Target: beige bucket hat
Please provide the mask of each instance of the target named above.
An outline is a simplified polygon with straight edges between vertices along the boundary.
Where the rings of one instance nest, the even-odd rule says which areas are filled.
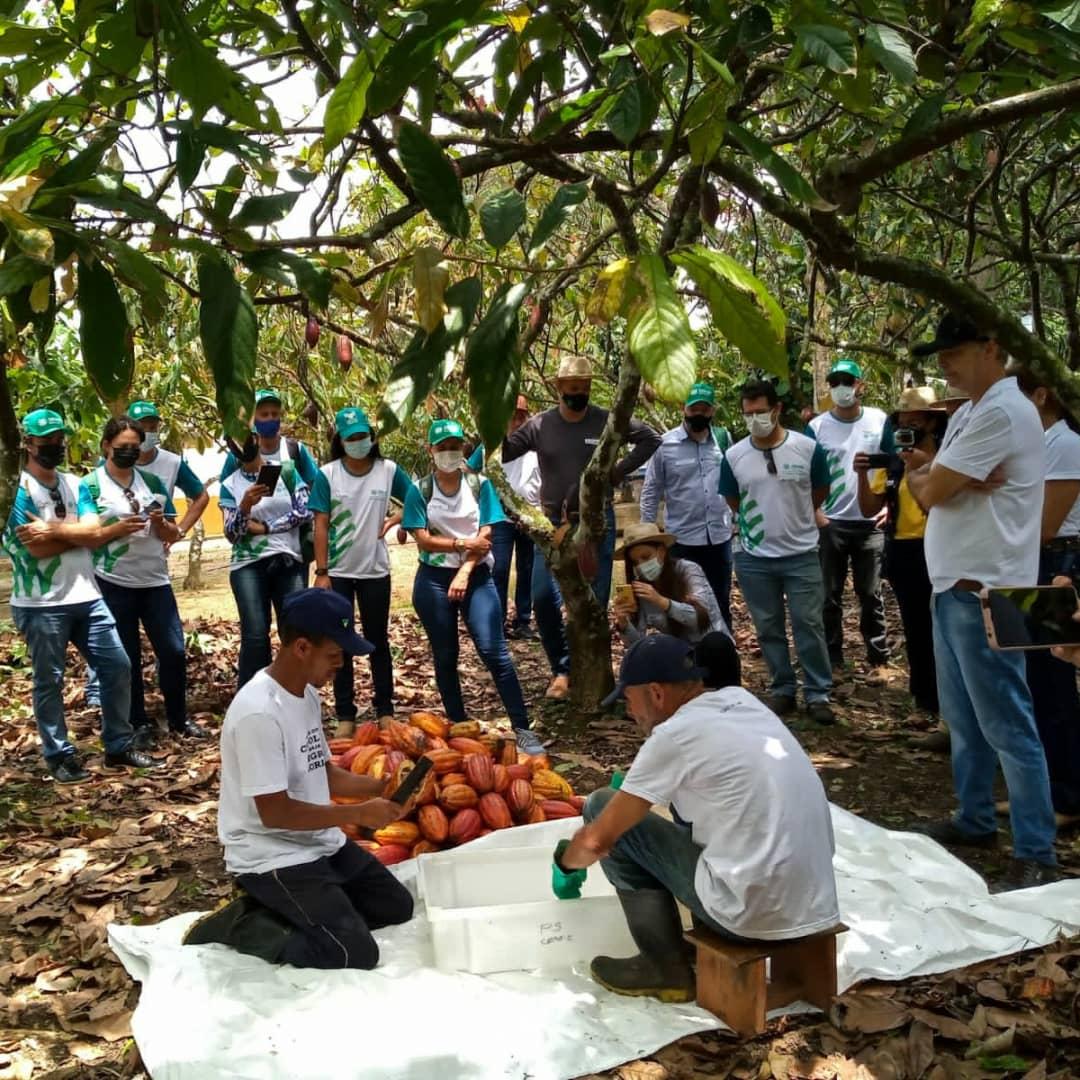
[[[676,536],[662,531],[653,523],[642,523],[629,524],[624,528],[623,542],[613,553],[615,558],[622,558],[628,550],[634,546],[641,543],[662,544],[669,549],[676,541]]]
[[[560,362],[556,377],[558,379],[593,379],[592,363],[585,356],[569,355],[564,357]]]

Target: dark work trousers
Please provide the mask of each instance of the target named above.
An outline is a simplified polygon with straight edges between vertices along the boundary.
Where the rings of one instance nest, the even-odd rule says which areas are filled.
[[[935,715],[940,712],[934,654],[931,604],[932,590],[925,559],[924,541],[920,538],[898,540],[890,537],[885,544],[884,573],[893,590],[899,610],[905,639],[905,648],[909,669],[909,690],[918,708]]]
[[[688,559],[696,563],[703,571],[715,596],[727,626],[732,627],[730,604],[733,559],[732,552],[732,543],[730,539],[722,543],[706,545],[687,545],[677,542],[671,549],[673,556]]]
[[[886,663],[889,659],[883,601],[881,594],[881,564],[885,535],[871,523],[830,521],[827,527],[820,530],[820,554],[825,590],[824,625],[830,658],[834,667],[843,664],[843,595],[850,563],[853,586],[860,605],[860,631],[864,641],[868,660],[872,666]]]
[[[332,589],[344,597],[359,610],[362,636],[376,647],[370,657],[374,694],[374,708],[376,717],[393,715],[393,669],[388,633],[391,593],[391,577],[387,575],[379,578],[359,579],[330,576]],[[338,719],[354,721],[357,715],[354,691],[354,658],[346,657],[334,680],[335,714]]]
[[[367,970],[375,968],[380,954],[371,931],[408,921],[413,915],[413,900],[407,889],[373,856],[348,840],[334,855],[260,874],[238,875],[237,884],[255,899],[289,922],[296,932],[287,939],[280,961],[297,967],[323,969],[353,968]]]
[[[1037,729],[1045,752],[1053,806],[1058,813],[1073,815],[1080,814],[1080,696],[1077,689],[1077,669],[1070,664],[1053,657],[1048,650],[1027,651],[1027,681],[1032,695]],[[1040,584],[1050,584],[1055,575],[1073,576],[1079,559],[1076,552],[1058,552],[1043,548],[1040,554]]]
[[[511,521],[496,522],[491,528],[491,541],[494,560],[492,576],[500,601],[504,623],[509,622],[509,582],[512,562],[516,557],[517,569],[515,588],[515,615],[513,625],[518,628],[528,628],[532,615],[532,573],[534,553],[534,543],[527,533]]]

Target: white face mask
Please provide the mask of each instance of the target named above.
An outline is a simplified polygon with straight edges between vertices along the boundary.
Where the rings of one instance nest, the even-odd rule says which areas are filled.
[[[434,462],[437,469],[444,472],[452,472],[460,469],[464,461],[464,456],[461,450],[449,450],[449,451],[434,452]]]
[[[635,567],[635,574],[641,580],[650,582],[656,580],[660,575],[662,571],[662,564],[658,558],[654,556],[642,562]]]
[[[370,454],[372,446],[372,441],[370,437],[363,437],[363,438],[351,441],[343,441],[343,447],[346,455],[353,459],[361,459],[365,458]]]
[[[764,414],[753,414],[747,417],[748,428],[751,436],[761,439],[769,437],[775,431],[776,423],[771,412]]]
[[[158,432],[151,432],[147,431],[144,438],[141,449],[145,452],[153,450],[157,448],[160,442],[160,436]]]
[[[842,408],[846,408],[852,406],[856,401],[856,389],[854,386],[842,385],[838,385],[830,388],[830,395],[835,405]]]

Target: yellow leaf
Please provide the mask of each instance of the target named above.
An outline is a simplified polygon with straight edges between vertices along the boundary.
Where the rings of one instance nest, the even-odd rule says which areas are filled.
[[[662,36],[670,32],[684,29],[690,24],[690,17],[680,13],[664,9],[656,9],[648,14],[645,18],[646,29],[655,36]]]
[[[50,301],[50,295],[51,275],[46,275],[35,282],[30,293],[30,305],[33,312],[41,314],[48,310]]]
[[[428,333],[433,332],[441,322],[446,309],[443,297],[449,282],[449,272],[441,252],[430,244],[416,250],[413,261],[414,301],[417,322]]]
[[[38,188],[44,183],[45,177],[34,174],[29,174],[0,183],[0,201],[18,211],[24,211],[31,201]]]
[[[390,288],[385,288],[380,295],[375,305],[369,314],[368,319],[369,331],[372,338],[377,339],[383,334],[389,313],[390,297]]]
[[[526,4],[521,4],[505,15],[507,22],[516,34],[520,34],[527,24],[529,20],[531,12]]]
[[[606,324],[621,311],[625,295],[627,282],[631,269],[631,261],[626,258],[619,258],[599,272],[592,292],[586,304],[586,311],[589,321],[596,324]]]
[[[73,253],[60,267],[57,301],[59,305],[65,302],[75,295],[76,286],[73,269],[75,258]]]
[[[7,228],[12,240],[24,253],[41,262],[51,264],[54,251],[53,237],[49,229],[35,224],[32,220],[8,203],[0,202],[0,219]]]

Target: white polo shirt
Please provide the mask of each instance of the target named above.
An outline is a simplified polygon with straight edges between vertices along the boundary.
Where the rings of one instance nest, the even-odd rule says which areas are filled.
[[[1063,480],[1080,481],[1080,436],[1069,427],[1065,420],[1061,419],[1045,431],[1046,465],[1045,481]],[[1078,498],[1070,509],[1056,535],[1060,537],[1073,537],[1080,536],[1080,498]]]
[[[841,419],[831,411],[815,417],[810,421],[810,428],[818,442],[825,449],[829,467],[830,488],[822,509],[830,520],[860,522],[868,521],[859,508],[857,478],[854,468],[854,459],[857,453],[879,453],[887,415],[878,408],[862,407],[857,418],[850,420]]]
[[[977,403],[967,402],[950,418],[942,446],[930,468],[946,467],[976,480],[984,481],[999,464],[1003,468],[1005,484],[988,494],[965,489],[929,511],[925,536],[925,557],[934,592],[946,591],[965,578],[989,587],[1033,585],[1037,582],[1046,459],[1045,438],[1037,410],[1019,388],[1014,376],[997,381]]]

